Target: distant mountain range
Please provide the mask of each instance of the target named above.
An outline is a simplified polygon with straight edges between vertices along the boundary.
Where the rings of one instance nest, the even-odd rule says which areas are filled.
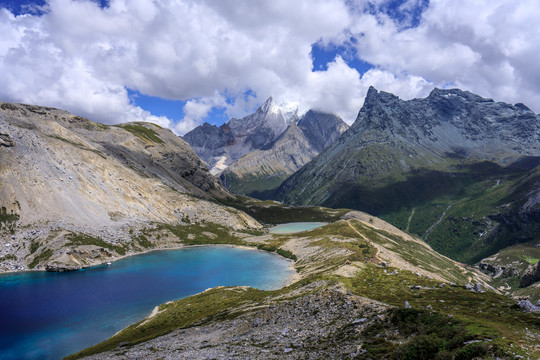
[[[231,192],[263,198],[282,183],[288,177],[310,161],[328,146],[335,142],[348,127],[342,119],[335,115],[310,110],[296,122],[292,121],[286,130],[273,142],[263,149],[253,151],[240,158],[225,170],[221,175],[222,182]]]
[[[212,173],[220,176],[224,185],[234,193],[259,197],[264,197],[279,186],[282,182],[334,142],[348,127],[346,123],[336,115],[310,110],[300,118],[295,115],[288,119],[274,103],[271,97],[255,113],[240,119],[233,119],[219,127],[205,123],[185,135],[184,139],[191,144],[195,152],[210,165]]]
[[[389,93],[378,91],[371,87],[355,122],[335,143],[285,181],[274,194],[272,198],[294,205],[318,205],[353,208],[369,212],[424,238],[438,251],[464,261],[475,261],[513,243],[540,239],[540,169],[540,118],[523,104],[509,105],[456,89],[448,90],[434,89],[427,98],[404,101]]]
[[[219,127],[205,123],[184,135],[183,139],[190,144],[199,157],[209,165],[211,174],[218,175],[231,164],[242,156],[252,151],[265,148],[271,144],[285,130],[293,118],[286,118],[281,109],[270,98],[252,114],[240,119],[233,119]]]

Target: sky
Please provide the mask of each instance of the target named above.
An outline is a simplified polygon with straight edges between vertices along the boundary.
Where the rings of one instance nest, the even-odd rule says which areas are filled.
[[[204,122],[219,125],[233,117],[239,118],[251,113],[270,96],[287,112],[298,108],[301,113],[311,108],[337,114],[350,124],[356,119],[369,86],[393,93],[405,100],[428,95],[433,88],[461,88],[498,101],[523,104],[540,113],[540,25],[540,4],[535,0],[161,0],[0,0],[0,100],[61,108],[96,121],[111,124],[132,121],[151,121],[182,135]]]

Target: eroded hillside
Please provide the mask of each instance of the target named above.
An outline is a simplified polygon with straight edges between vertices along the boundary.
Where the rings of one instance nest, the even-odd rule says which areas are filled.
[[[0,192],[2,244],[0,256],[2,270],[22,270],[50,265],[51,269],[76,268],[108,261],[123,255],[158,247],[179,246],[177,236],[153,238],[144,235],[145,229],[168,225],[190,225],[206,223],[238,230],[256,229],[260,227],[258,222],[240,211],[214,203],[216,199],[226,199],[229,195],[187,144],[170,131],[148,123],[133,123],[111,126],[96,123],[61,110],[27,105],[2,103],[0,107]]]

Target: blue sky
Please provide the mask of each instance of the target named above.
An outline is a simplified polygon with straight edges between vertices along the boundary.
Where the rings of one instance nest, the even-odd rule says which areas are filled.
[[[459,87],[500,101],[525,103],[538,113],[540,109],[540,70],[532,61],[540,51],[540,31],[536,24],[540,11],[535,0],[478,0],[474,2],[463,0],[309,0],[260,2],[248,0],[140,0],[136,1],[120,0],[101,1],[79,0],[16,1],[0,0],[0,30],[3,34],[0,48],[0,100],[59,107],[99,122],[152,121],[182,134],[205,121],[218,125],[233,117],[242,117],[252,112],[270,96],[285,110],[305,111],[310,108],[336,113],[349,123],[355,120],[369,86],[394,93],[404,99],[427,96],[434,87]]]

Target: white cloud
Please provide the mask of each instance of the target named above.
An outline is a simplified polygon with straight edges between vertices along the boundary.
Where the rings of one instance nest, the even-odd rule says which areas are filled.
[[[322,36],[330,36],[339,32],[350,21],[346,6],[339,0],[253,2],[249,1],[141,0],[134,1],[112,0],[109,7],[103,9],[90,0],[49,0],[47,13],[41,17],[28,15],[16,17],[4,10],[0,19],[0,26],[9,39],[0,41],[0,77],[3,84],[0,94],[5,99],[61,107],[106,122],[124,121],[139,113],[145,121],[149,114],[136,110],[129,101],[125,88],[135,89],[144,94],[163,98],[188,100],[185,110],[187,117],[177,130],[188,128],[187,123],[198,124],[201,120],[200,114],[208,111],[216,92],[240,95],[249,88],[256,92],[258,102],[273,94],[268,84],[279,83],[279,89],[305,82],[311,70],[310,45]],[[231,113],[240,110],[237,106],[230,108]]]
[[[225,107],[228,116],[241,117],[272,95],[278,103],[310,107],[337,113],[350,123],[355,119],[369,85],[395,93],[403,98],[425,96],[433,86],[458,86],[498,100],[524,103],[540,111],[540,69],[533,60],[540,51],[540,29],[536,24],[540,11],[535,1],[485,0],[481,1],[447,0],[431,1],[417,27],[410,27],[421,0],[408,0],[401,5],[402,19],[396,22],[382,12],[375,14],[364,12],[367,5],[387,11],[389,0],[276,0],[272,1],[226,0],[111,0],[109,7],[103,9],[91,0],[50,0],[43,16],[14,16],[6,10],[0,11],[0,97],[9,101],[18,101],[60,107],[95,120],[111,123],[136,120],[156,121],[182,134],[200,123],[213,107]],[[339,57],[330,63],[327,71],[312,72],[311,45],[319,41],[354,46],[360,58],[377,66],[361,76]],[[164,117],[156,117],[130,103],[126,88],[137,90],[142,94],[164,98],[186,100],[184,120],[177,124]],[[252,90],[255,95],[244,97],[245,90]],[[225,97],[236,99],[232,104],[225,103]],[[357,42],[349,42],[352,34]]]
[[[198,125],[202,123],[203,120],[213,108],[226,108],[228,105],[225,97],[216,92],[214,96],[192,99],[186,102],[183,109],[184,113],[184,118],[174,127],[174,131],[182,136]]]
[[[540,12],[537,1],[533,0],[516,1],[498,0],[468,1],[464,0],[441,0],[430,2],[418,27],[401,30],[395,22],[386,15],[359,14],[350,29],[358,41],[355,45],[361,57],[370,63],[377,64],[380,68],[395,74],[408,74],[421,77],[438,86],[456,86],[497,100],[511,102],[523,102],[538,112],[540,108],[540,69],[534,63],[535,54],[540,53],[540,28],[536,25]]]

